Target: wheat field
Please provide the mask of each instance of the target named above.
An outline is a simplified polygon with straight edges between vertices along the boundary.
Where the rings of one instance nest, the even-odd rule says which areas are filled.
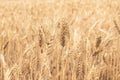
[[[0,80],[120,80],[120,0],[42,0],[12,0],[0,0]]]

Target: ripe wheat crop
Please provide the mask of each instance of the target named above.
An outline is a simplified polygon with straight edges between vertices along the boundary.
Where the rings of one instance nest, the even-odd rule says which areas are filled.
[[[0,0],[0,80],[120,80],[120,0],[18,0],[20,1],[14,0]]]

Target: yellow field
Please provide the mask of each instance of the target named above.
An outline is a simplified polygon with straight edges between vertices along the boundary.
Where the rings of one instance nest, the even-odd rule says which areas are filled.
[[[42,0],[24,0],[0,0],[0,80],[120,80],[120,0]]]

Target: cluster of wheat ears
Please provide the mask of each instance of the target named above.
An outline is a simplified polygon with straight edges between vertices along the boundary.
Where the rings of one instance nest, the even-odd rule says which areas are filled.
[[[120,80],[120,0],[22,0],[18,1],[14,0],[0,0],[0,80]]]

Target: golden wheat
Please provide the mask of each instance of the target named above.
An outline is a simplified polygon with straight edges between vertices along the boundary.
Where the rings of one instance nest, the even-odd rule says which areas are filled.
[[[6,0],[0,0],[0,80],[120,80],[120,0],[43,0],[45,1],[39,0],[28,0],[22,1],[24,0],[18,1],[14,0],[10,1]]]

